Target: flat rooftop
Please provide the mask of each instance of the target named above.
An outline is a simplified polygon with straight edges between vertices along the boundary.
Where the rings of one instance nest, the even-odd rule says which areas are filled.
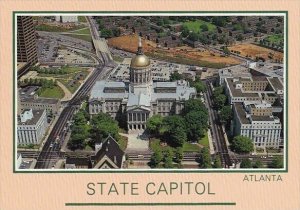
[[[36,125],[37,121],[38,122],[42,115],[45,110],[32,110],[33,114],[33,118],[28,120],[25,122],[21,122],[20,118],[19,120],[18,118],[18,125],[34,125],[32,126]],[[26,109],[21,113],[25,113],[23,112],[28,111],[28,109]]]
[[[226,78],[226,80],[228,84],[231,94],[232,92],[233,97],[259,97],[259,94],[257,93],[242,92],[242,90],[241,89],[237,89],[236,90],[235,85],[239,83],[237,82],[233,82],[233,79],[231,78]]]
[[[283,85],[279,79],[280,78],[275,77],[273,78],[268,78],[271,84],[275,90],[283,90],[284,86],[283,88]]]
[[[250,120],[247,118],[246,117],[246,111],[244,110],[243,103],[233,103],[234,108],[235,108],[239,118],[242,124],[251,124]]]

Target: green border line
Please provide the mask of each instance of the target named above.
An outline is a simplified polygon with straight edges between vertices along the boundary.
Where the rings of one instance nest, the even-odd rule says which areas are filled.
[[[65,203],[65,206],[235,206],[236,204],[236,202],[202,202],[198,203]]]
[[[17,158],[16,155],[15,147],[16,137],[16,127],[15,125],[16,121],[16,117],[15,100],[16,93],[15,88],[16,78],[15,59],[15,50],[16,52],[15,45],[15,21],[16,23],[15,16],[15,12],[13,12],[13,27],[12,31],[13,35],[13,72],[13,100],[12,98],[13,106],[13,170],[14,174],[16,172],[15,169],[16,165],[15,160]]]
[[[109,174],[112,173],[245,173],[243,174],[252,173],[288,173],[288,23],[288,11],[286,10],[265,11],[260,11],[54,11],[12,11],[13,21],[13,81],[13,173],[50,173],[48,174],[57,173],[105,173]],[[257,13],[258,14],[271,14],[280,13],[280,15],[285,15],[285,50],[284,54],[285,68],[285,79],[286,83],[285,90],[285,111],[284,116],[285,122],[285,139],[284,137],[285,143],[285,169],[266,169],[258,170],[252,169],[248,170],[234,169],[214,169],[210,170],[204,169],[184,169],[172,170],[160,169],[138,170],[119,169],[109,170],[63,170],[65,169],[57,170],[46,169],[22,170],[16,170],[15,165],[16,167],[16,153],[15,149],[16,143],[16,128],[15,123],[16,121],[15,116],[16,112],[15,107],[15,95],[16,97],[15,88],[16,81],[15,62],[16,62],[15,55],[15,27],[16,15],[29,14],[36,14],[40,15],[51,14],[74,14],[72,13],[81,14],[109,14],[113,15],[122,14],[130,14],[134,15],[139,14],[148,14],[153,13],[157,15],[162,14],[213,14],[211,13],[230,14]]]

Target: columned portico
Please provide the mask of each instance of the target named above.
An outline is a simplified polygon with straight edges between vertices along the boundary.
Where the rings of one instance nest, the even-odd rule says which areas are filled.
[[[146,123],[149,118],[150,113],[148,110],[144,110],[138,109],[139,110],[135,110],[129,111],[127,112],[128,126],[128,130],[129,132],[134,131],[144,131],[146,128]]]

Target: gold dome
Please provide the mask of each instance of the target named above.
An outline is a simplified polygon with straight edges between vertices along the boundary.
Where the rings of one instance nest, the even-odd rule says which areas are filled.
[[[136,56],[132,58],[131,62],[130,67],[135,68],[139,68],[148,67],[150,64],[150,59],[146,56],[143,54],[140,54],[136,55]]]

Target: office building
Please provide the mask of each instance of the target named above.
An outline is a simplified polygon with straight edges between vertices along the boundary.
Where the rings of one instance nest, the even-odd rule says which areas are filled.
[[[22,112],[19,117],[18,120],[17,132],[18,144],[24,145],[29,144],[39,144],[42,139],[44,136],[48,125],[47,120],[46,111],[44,110],[37,110],[27,109]]]
[[[31,65],[35,65],[38,61],[38,59],[36,45],[35,29],[34,27],[33,18],[29,16],[17,16],[17,62],[22,64],[18,64],[26,67],[25,63]]]

